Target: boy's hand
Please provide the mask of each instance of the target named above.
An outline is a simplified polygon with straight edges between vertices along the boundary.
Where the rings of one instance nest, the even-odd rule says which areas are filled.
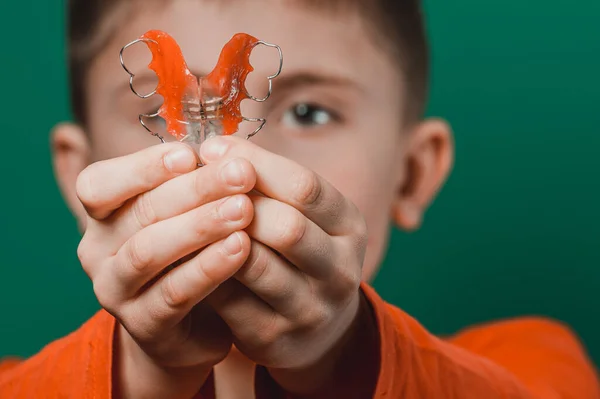
[[[366,224],[358,209],[330,184],[313,172],[291,161],[267,151],[249,142],[235,138],[220,138],[206,142],[201,150],[203,161],[208,164],[238,157],[249,160],[254,166],[257,176],[255,190],[263,195],[252,196],[255,216],[247,231],[252,239],[251,255],[244,267],[235,274],[236,279],[228,281],[209,296],[208,301],[231,328],[234,335],[234,343],[243,353],[261,365],[274,369],[298,370],[313,367],[318,363],[331,361],[330,356],[348,336],[359,311],[361,274],[367,241]]]
[[[178,397],[173,388],[177,388],[182,395],[194,394],[202,383],[200,371],[208,371],[228,353],[232,340],[230,330],[209,306],[197,304],[240,269],[250,253],[250,240],[243,230],[251,223],[254,208],[246,195],[254,186],[256,177],[252,165],[241,159],[218,162],[196,170],[197,159],[192,150],[184,145],[176,143],[155,146],[130,155],[93,164],[80,174],[77,184],[77,193],[88,214],[85,233],[77,252],[84,269],[93,282],[94,290],[101,305],[118,319],[123,327],[118,333],[116,366],[120,373],[119,389],[125,397]],[[186,374],[188,383],[180,381]],[[170,268],[177,261],[178,267]]]

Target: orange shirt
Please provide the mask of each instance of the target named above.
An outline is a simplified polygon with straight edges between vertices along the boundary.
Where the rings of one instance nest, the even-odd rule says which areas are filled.
[[[370,287],[363,285],[363,290],[373,309],[379,333],[380,351],[375,357],[380,364],[365,364],[365,367],[377,367],[379,371],[373,399],[459,398],[464,399],[600,399],[600,384],[594,368],[574,334],[563,325],[544,319],[519,319],[471,328],[448,340],[442,340],[427,332],[419,323],[399,309],[384,302]],[[100,311],[77,331],[49,345],[38,354],[25,361],[8,360],[0,364],[0,398],[57,398],[98,399],[111,397],[112,346],[116,320],[104,311]],[[274,399],[287,397],[260,368],[257,372],[257,399]],[[196,398],[213,399],[215,395],[211,378]],[[360,378],[339,389],[345,392],[340,398],[351,398],[352,384],[361,384]]]

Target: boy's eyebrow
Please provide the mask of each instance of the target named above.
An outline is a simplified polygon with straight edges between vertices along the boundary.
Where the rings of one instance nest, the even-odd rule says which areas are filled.
[[[359,82],[350,78],[342,76],[323,72],[309,71],[301,71],[288,74],[284,74],[273,80],[273,93],[293,91],[303,87],[320,86],[330,86],[345,87],[362,93],[365,91],[365,87]]]
[[[299,71],[281,75],[273,80],[273,93],[286,92],[292,92],[301,88],[315,86],[334,86],[347,88],[362,93],[367,89],[360,82],[353,79],[332,73],[312,71]],[[152,72],[149,71],[136,74],[134,82],[135,87],[143,87],[148,86],[148,93],[154,89],[149,86],[157,84],[157,76]],[[116,88],[116,92],[130,91],[129,81],[126,81]],[[207,75],[193,70],[194,76],[203,76]],[[256,77],[251,78],[256,80]]]

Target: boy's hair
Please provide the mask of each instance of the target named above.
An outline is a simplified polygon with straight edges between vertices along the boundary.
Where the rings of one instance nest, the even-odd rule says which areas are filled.
[[[358,11],[367,24],[377,43],[383,43],[383,49],[391,55],[398,64],[402,73],[407,101],[405,112],[407,123],[411,123],[423,116],[428,94],[429,61],[428,46],[423,14],[421,7],[421,0],[294,0],[302,5],[325,11],[342,12],[344,8]],[[126,23],[128,13],[126,8],[136,2],[129,0],[69,0],[68,9],[68,46],[70,77],[70,90],[73,113],[76,121],[85,126],[87,122],[86,102],[85,90],[88,70],[96,54],[109,42],[120,23]]]

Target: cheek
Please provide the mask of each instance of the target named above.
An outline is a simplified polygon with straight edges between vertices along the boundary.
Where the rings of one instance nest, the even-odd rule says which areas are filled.
[[[94,161],[109,159],[134,153],[150,146],[160,144],[159,140],[148,133],[139,122],[138,114],[145,111],[144,107],[148,107],[148,100],[138,100],[133,93],[127,91],[125,95],[114,96],[114,86],[102,75],[98,71],[92,70],[88,84],[89,92],[95,94],[87,97],[88,130],[92,144],[92,155]],[[100,67],[104,66],[101,62]],[[143,86],[142,90],[147,89]],[[127,96],[126,100],[122,99]]]
[[[366,256],[363,266],[363,279],[369,281],[376,271],[385,253],[388,241],[390,217],[394,198],[392,188],[394,184],[389,178],[389,171],[387,175],[381,175],[364,173],[364,176],[357,175],[352,187],[348,187],[347,196],[358,207],[366,221],[368,229],[368,239]]]
[[[95,161],[114,158],[130,154],[141,150],[150,146],[159,144],[161,142],[156,138],[151,136],[137,121],[136,113],[132,113],[133,118],[130,120],[125,120],[122,115],[116,113],[99,104],[91,109],[89,121],[89,131],[92,142],[92,154]]]
[[[336,162],[332,168],[326,171],[324,176],[340,191],[359,208],[367,224],[369,234],[367,251],[363,269],[363,278],[368,281],[373,277],[386,251],[390,230],[390,217],[398,184],[395,172],[398,168],[396,159],[398,155],[394,149],[380,147],[372,149],[362,148],[361,153],[356,153],[351,162],[342,163]]]

